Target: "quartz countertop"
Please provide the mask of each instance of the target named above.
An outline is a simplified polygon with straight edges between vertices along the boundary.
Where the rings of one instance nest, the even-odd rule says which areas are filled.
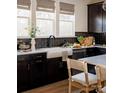
[[[72,49],[70,48],[54,47],[50,48],[43,48],[37,49],[33,51],[24,52],[22,51],[23,52],[19,51],[17,53],[18,57],[20,55],[26,55],[31,54],[42,53],[46,52],[47,54],[47,58],[51,58],[60,57],[62,56],[62,52],[65,51],[67,51],[68,55],[72,55]]]
[[[94,46],[86,46],[79,48],[72,48],[58,47],[44,48],[40,48],[33,51],[29,51],[25,52],[21,51],[17,51],[17,55],[25,55],[29,54],[42,53],[46,52],[47,54],[47,58],[51,58],[60,57],[62,56],[62,51],[67,51],[68,55],[72,55],[73,53],[73,49],[77,49],[88,48],[97,47],[101,48],[105,48],[105,46],[100,45],[96,45]]]
[[[102,65],[106,65],[106,55],[104,54],[105,55],[100,55],[96,56],[83,58],[82,58],[78,60],[82,60],[86,61],[91,64],[95,65],[99,64]]]
[[[93,46],[81,46],[81,48],[71,48],[73,49],[77,49],[90,48],[96,47],[99,48],[106,48],[106,46],[104,45],[93,45],[95,46],[91,45]]]

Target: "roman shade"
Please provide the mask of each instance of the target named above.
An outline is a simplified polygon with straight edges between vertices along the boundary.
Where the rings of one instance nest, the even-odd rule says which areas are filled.
[[[37,0],[37,10],[40,11],[54,11],[55,9],[55,4],[54,6],[55,2],[56,1],[48,0]]]
[[[74,14],[74,6],[75,5],[71,4],[60,2],[60,13],[65,14]]]
[[[30,0],[17,0],[17,7],[23,9],[30,9],[30,4],[31,4]]]

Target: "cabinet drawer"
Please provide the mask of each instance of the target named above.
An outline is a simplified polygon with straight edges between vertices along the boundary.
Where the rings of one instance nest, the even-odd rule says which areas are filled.
[[[106,49],[104,48],[100,48],[99,51],[104,54],[106,53]]]
[[[86,57],[86,49],[74,49],[73,52],[73,58],[76,59],[82,58]]]
[[[19,55],[21,56],[17,56],[17,62],[20,62],[29,60],[29,56],[27,55]]]
[[[33,61],[37,61],[37,62],[46,60],[46,53],[37,53],[39,54],[34,54],[30,55],[30,56]]]

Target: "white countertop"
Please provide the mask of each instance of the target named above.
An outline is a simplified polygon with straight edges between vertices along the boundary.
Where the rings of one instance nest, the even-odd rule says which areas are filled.
[[[105,55],[100,55],[96,56],[83,58],[79,59],[80,60],[84,60],[91,64],[95,64],[94,65],[98,64],[102,65],[106,65],[106,55],[104,54]]]
[[[106,46],[102,45],[97,45],[93,46],[83,46],[80,48],[74,48],[72,49],[77,49],[90,48],[96,47],[101,48],[106,48]]]
[[[42,48],[34,50],[35,51],[21,52],[20,51],[16,53],[18,54],[16,55],[25,55],[29,54],[42,53],[46,52],[47,54],[47,58],[51,58],[60,57],[62,56],[62,52],[65,51],[67,51],[68,55],[72,55],[73,52],[71,48],[66,48],[58,47],[54,47],[52,48]]]
[[[18,50],[17,55],[25,55],[29,54],[42,53],[46,52],[47,54],[47,58],[51,58],[60,57],[62,56],[62,51],[67,51],[68,53],[68,55],[72,55],[73,53],[73,49],[77,49],[88,48],[97,47],[101,48],[105,48],[105,47],[98,45],[94,46],[87,46],[80,48],[71,48],[57,47],[47,48],[43,48],[37,49],[33,51],[23,52],[19,51]]]

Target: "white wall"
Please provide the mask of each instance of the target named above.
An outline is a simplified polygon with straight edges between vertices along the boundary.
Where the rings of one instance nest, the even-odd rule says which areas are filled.
[[[75,26],[76,32],[87,32],[88,31],[87,28],[87,4],[90,2],[87,0],[76,0],[75,13],[75,19],[76,23],[75,24],[76,28]]]
[[[87,4],[90,3],[90,0],[59,0],[62,2],[70,3],[71,4],[75,4],[75,31],[78,32],[87,32]]]

